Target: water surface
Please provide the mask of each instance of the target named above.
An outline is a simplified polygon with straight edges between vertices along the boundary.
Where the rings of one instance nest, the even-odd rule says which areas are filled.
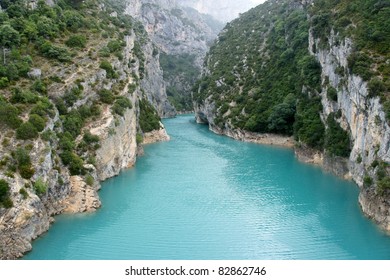
[[[195,124],[191,115],[164,121],[172,141],[145,146],[145,155],[138,160],[135,168],[122,172],[119,176],[105,181],[100,192],[103,205],[96,213],[59,216],[47,234],[33,243],[33,250],[24,259],[179,259],[357,259],[390,259],[390,239],[362,214],[358,204],[358,189],[356,185],[325,173],[319,168],[296,161],[292,150],[240,142],[208,132],[207,127]]]

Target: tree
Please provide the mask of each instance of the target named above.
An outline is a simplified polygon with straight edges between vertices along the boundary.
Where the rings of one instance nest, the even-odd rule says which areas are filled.
[[[38,136],[38,132],[36,128],[30,121],[23,123],[16,131],[16,135],[17,139],[27,140],[36,138]]]
[[[17,31],[9,25],[7,24],[0,27],[0,46],[2,46],[4,48],[10,48],[16,46],[18,46],[20,43],[20,35],[18,31]]]

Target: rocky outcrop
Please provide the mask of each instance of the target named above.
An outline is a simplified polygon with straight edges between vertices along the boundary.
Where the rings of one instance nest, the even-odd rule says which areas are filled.
[[[321,64],[322,68],[322,78],[324,86],[328,80],[329,85],[323,87],[323,92],[321,93],[323,108],[323,120],[331,113],[341,112],[341,116],[339,119],[340,126],[349,132],[353,144],[350,156],[347,162],[349,174],[361,189],[360,197],[359,199],[363,212],[380,224],[385,229],[389,230],[389,205],[388,200],[377,193],[374,187],[364,187],[363,181],[366,176],[374,178],[377,169],[372,167],[374,161],[379,161],[390,162],[390,128],[387,122],[379,97],[373,98],[369,98],[367,82],[363,81],[361,77],[349,73],[347,60],[353,48],[353,43],[351,39],[347,38],[340,43],[337,38],[336,34],[332,31],[329,40],[327,48],[319,48],[319,40],[314,39],[311,34],[309,38],[310,45],[309,50],[318,49],[314,54]],[[337,102],[328,99],[326,92],[329,86],[338,89]],[[337,69],[345,69],[341,74]],[[333,166],[333,161],[329,163]]]
[[[170,138],[166,131],[164,127],[162,126],[160,130],[155,130],[150,132],[144,133],[143,138],[143,144],[150,144],[160,142],[165,142],[170,140]]]
[[[148,83],[153,88],[143,86],[147,94],[150,90],[160,92],[160,96],[164,96],[165,92],[165,88],[160,81],[154,78],[150,79],[149,77],[157,77],[162,74],[159,65],[160,54],[168,57],[168,63],[162,65],[164,69],[164,78],[166,85],[170,90],[171,97],[178,99],[183,99],[179,97],[185,96],[184,105],[188,111],[191,107],[191,91],[199,73],[200,73],[204,58],[211,42],[216,38],[217,34],[222,27],[222,24],[211,24],[212,19],[206,20],[205,16],[198,13],[196,10],[180,6],[181,1],[174,1],[168,0],[164,1],[152,0],[139,0],[128,2],[126,13],[131,15],[142,22],[154,45],[153,47],[146,45],[146,52],[155,54],[150,57],[149,65],[146,70]],[[168,113],[161,116],[168,117],[173,115]],[[160,102],[158,106],[166,106],[161,104],[165,104]],[[150,97],[148,101],[155,102]],[[184,60],[186,66],[181,65]],[[181,69],[177,72],[173,69]]]
[[[72,176],[70,179],[71,189],[71,193],[67,198],[64,203],[65,206],[64,213],[70,213],[70,214],[86,212],[93,212],[101,206],[101,202],[99,198],[95,184],[89,185],[84,181],[82,177],[78,176]]]
[[[81,157],[92,164],[84,164],[85,175],[72,176],[67,166],[63,164],[59,156],[61,152],[56,134],[61,134],[61,119],[58,112],[53,105],[53,115],[48,118],[45,130],[49,132],[50,140],[35,139],[22,142],[15,138],[15,133],[5,129],[0,135],[0,159],[12,158],[11,152],[19,146],[26,147],[31,158],[31,164],[34,169],[34,176],[29,180],[23,179],[18,172],[6,173],[4,169],[0,168],[0,178],[6,181],[10,187],[9,195],[14,205],[8,209],[0,207],[0,259],[13,259],[21,257],[24,253],[32,249],[31,242],[49,229],[55,215],[65,213],[92,212],[99,208],[101,204],[98,193],[101,181],[119,174],[123,169],[133,166],[136,161],[137,153],[140,149],[135,137],[140,128],[138,123],[139,113],[139,99],[147,98],[162,117],[174,116],[175,112],[168,102],[158,56],[153,54],[154,45],[147,37],[143,38],[132,29],[124,38],[126,45],[123,50],[123,58],[111,57],[110,63],[115,71],[115,78],[107,78],[107,72],[99,67],[98,50],[108,44],[103,40],[86,51],[85,56],[81,56],[77,63],[56,65],[50,68],[50,73],[43,67],[40,74],[42,79],[55,75],[63,82],[53,83],[47,88],[50,100],[56,100],[78,84],[83,89],[83,93],[70,109],[76,110],[82,106],[91,106],[99,97],[98,93],[103,89],[115,92],[115,95],[128,99],[131,104],[120,114],[114,112],[112,104],[100,103],[101,114],[87,121],[82,129],[82,133],[74,141],[76,145],[81,144],[85,130],[99,138],[99,144],[95,151],[79,151]],[[170,139],[163,128],[150,137],[149,142]],[[141,54],[134,51],[135,43],[142,45]],[[41,190],[37,191],[34,184],[39,182]]]

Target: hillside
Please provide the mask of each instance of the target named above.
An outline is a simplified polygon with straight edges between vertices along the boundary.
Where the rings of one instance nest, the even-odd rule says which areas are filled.
[[[388,1],[339,0],[331,1],[319,0],[315,1],[271,0],[249,11],[227,25],[211,48],[206,58],[206,69],[194,92],[196,114],[199,122],[208,123],[212,131],[243,140],[266,134],[270,135],[293,136],[296,142],[296,151],[299,157],[311,162],[316,162],[339,175],[353,178],[361,188],[360,200],[364,211],[390,231],[390,218],[383,209],[389,209],[390,187],[389,167],[390,157],[389,143],[390,139],[390,96],[389,64],[390,52],[390,6]]]
[[[30,242],[48,229],[55,214],[93,211],[101,205],[97,192],[101,181],[116,175],[123,169],[134,165],[143,140],[149,142],[148,135],[153,132],[154,138],[165,140],[169,138],[161,126],[160,117],[173,116],[176,112],[167,99],[165,85],[159,61],[159,52],[148,36],[142,24],[124,13],[126,6],[117,1],[92,0],[84,1],[69,0],[47,1],[1,1],[0,22],[0,43],[2,54],[0,67],[0,259],[17,258],[32,248]]]
[[[167,90],[168,98],[178,111],[188,111],[192,110],[191,92],[193,86],[200,74],[204,58],[209,47],[216,37],[219,31],[223,28],[223,24],[217,21],[210,16],[202,14],[191,8],[180,6],[181,1],[175,1],[139,0],[129,2],[126,12],[143,23],[149,36],[157,48],[161,50],[160,59],[160,63],[164,72],[164,80],[167,85]]]

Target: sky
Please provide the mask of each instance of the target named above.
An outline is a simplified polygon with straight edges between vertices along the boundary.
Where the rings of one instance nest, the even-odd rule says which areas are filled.
[[[252,3],[256,5],[260,4],[265,2],[267,0],[251,0]]]

